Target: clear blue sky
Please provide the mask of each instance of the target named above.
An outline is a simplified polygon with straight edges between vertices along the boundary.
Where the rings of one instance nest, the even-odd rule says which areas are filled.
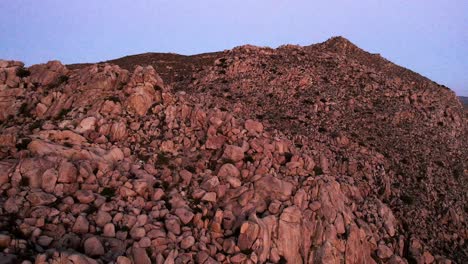
[[[0,58],[22,60],[28,65],[56,59],[66,63],[103,61],[127,55],[148,52],[170,52],[189,54],[222,50],[245,44],[275,47],[287,43],[305,45],[321,42],[332,36],[342,35],[367,51],[378,53],[396,63],[411,69],[453,89],[460,95],[468,95],[468,0],[330,0],[325,1],[263,0],[241,1],[219,0],[152,0],[0,0]]]

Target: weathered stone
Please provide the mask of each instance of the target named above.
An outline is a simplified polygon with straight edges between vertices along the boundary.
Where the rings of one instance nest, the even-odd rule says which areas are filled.
[[[46,170],[42,176],[42,185],[41,183],[42,189],[46,192],[51,193],[54,191],[58,178],[58,171],[52,168],[47,170]]]
[[[86,255],[93,256],[100,256],[104,255],[105,251],[103,246],[101,242],[97,237],[93,236],[84,241],[84,250]]]
[[[110,223],[112,219],[112,217],[109,213],[102,210],[99,210],[96,215],[96,220],[95,218],[96,225],[102,227],[108,223]]]
[[[202,198],[203,201],[212,202],[216,202],[217,198],[217,196],[215,192],[207,192]]]
[[[232,145],[227,145],[225,148],[224,152],[223,157],[224,158],[231,161],[236,162],[237,162],[243,159],[244,157],[244,150],[240,147]]]
[[[11,172],[15,165],[15,162],[13,161],[3,160],[5,161],[0,161],[0,186],[8,182],[9,180],[9,176]]]
[[[181,231],[179,219],[178,218],[169,216],[165,221],[165,225],[167,230],[175,234],[175,235],[179,235]]]
[[[95,199],[93,192],[89,190],[80,190],[75,193],[75,197],[77,198],[79,202],[84,204],[88,204],[94,201]]]
[[[75,166],[71,163],[65,161],[61,163],[58,172],[58,182],[61,183],[72,183],[76,182],[77,174],[77,170]]]
[[[194,215],[189,209],[185,208],[177,208],[175,211],[175,215],[177,215],[182,222],[182,223],[186,225],[187,224],[191,222],[194,216]]]
[[[47,205],[52,203],[56,201],[57,199],[54,195],[45,193],[40,191],[36,191],[38,192],[33,192],[27,195],[27,198],[30,203],[31,201],[31,205],[33,206],[36,206]]]
[[[130,235],[133,239],[138,240],[142,238],[146,235],[146,232],[144,228],[139,227],[135,227],[130,230]]]
[[[284,181],[272,176],[268,175],[261,178],[255,182],[255,190],[257,194],[263,197],[269,197],[272,199],[276,199],[280,201],[284,201],[290,198],[293,189],[293,185],[291,183]]]
[[[241,250],[246,250],[250,249],[257,238],[259,234],[260,229],[258,225],[254,223],[247,221],[242,224],[240,228],[240,234],[238,240],[238,245]]]
[[[94,131],[96,128],[96,123],[97,119],[94,117],[87,117],[82,120],[76,130],[78,133],[82,133],[90,131]]]
[[[37,242],[40,246],[47,247],[52,243],[53,239],[52,237],[46,236],[40,236],[37,240]]]
[[[263,124],[257,121],[251,120],[246,120],[245,123],[245,127],[249,132],[250,133],[259,133],[263,132]]]
[[[377,256],[381,259],[386,259],[390,258],[393,254],[392,250],[388,247],[385,245],[379,245],[377,251]]]
[[[211,149],[213,150],[220,149],[224,144],[226,140],[227,139],[223,136],[211,136],[210,138],[209,136],[205,144],[205,145],[207,149]]]
[[[81,215],[79,215],[76,220],[74,226],[73,224],[72,230],[74,233],[83,234],[87,234],[89,230],[89,223],[85,216]]]
[[[151,264],[151,261],[147,254],[145,249],[133,247],[132,250],[132,257],[135,264]]]
[[[238,178],[240,175],[240,170],[232,164],[229,163],[222,165],[221,168],[220,168],[217,176],[220,178],[224,178],[231,177]]]
[[[108,237],[115,237],[115,228],[114,224],[110,223],[108,223],[104,225],[103,230],[103,236]]]
[[[195,242],[195,238],[192,236],[187,236],[189,237],[185,237],[181,242],[181,248],[183,249],[187,249],[191,248],[194,244]]]
[[[302,215],[299,209],[293,206],[284,209],[282,213],[279,221],[277,246],[279,254],[283,256],[289,263],[303,263],[303,261],[300,252],[302,238],[301,223]]]

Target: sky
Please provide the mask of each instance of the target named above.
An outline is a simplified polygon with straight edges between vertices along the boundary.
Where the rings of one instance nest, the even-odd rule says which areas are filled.
[[[297,0],[247,0],[243,1],[223,0],[78,0],[0,0],[0,59],[22,60],[28,65],[46,62],[50,60],[59,60],[66,64],[82,62],[97,62],[145,52],[172,52],[187,55],[228,49],[245,44],[274,47],[284,44],[308,45],[324,41],[333,36],[343,36],[365,50],[380,54],[391,61],[421,74],[452,89],[459,95],[468,96],[468,0],[329,0],[325,1]]]

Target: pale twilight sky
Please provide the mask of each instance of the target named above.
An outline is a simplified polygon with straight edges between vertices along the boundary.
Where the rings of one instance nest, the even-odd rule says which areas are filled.
[[[173,52],[183,54],[192,54],[222,50],[245,44],[276,47],[285,43],[307,45],[324,41],[332,36],[342,35],[369,52],[378,53],[390,60],[451,88],[458,94],[468,96],[468,1],[464,0],[330,0],[324,1],[286,0],[254,0],[250,1],[212,0],[187,1],[175,0],[67,0],[0,0],[0,58],[20,60],[29,65],[57,59],[66,64],[80,62],[96,62],[144,52]]]

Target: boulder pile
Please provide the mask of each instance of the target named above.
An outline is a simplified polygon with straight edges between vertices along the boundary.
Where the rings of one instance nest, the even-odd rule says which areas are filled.
[[[56,61],[25,68],[21,62],[0,60],[0,259],[6,263],[362,263],[451,263],[465,259],[467,231],[466,192],[466,168],[452,166],[467,159],[461,138],[466,134],[466,122],[457,105],[447,105],[452,95],[447,91],[436,91],[447,96],[438,98],[433,86],[417,90],[403,79],[380,80],[380,75],[360,66],[343,69],[358,48],[340,39],[313,47],[284,46],[276,50],[247,46],[217,54],[214,63],[194,71],[190,77],[171,82],[166,74],[163,80],[153,66],[137,66],[131,70],[107,63],[68,68]],[[307,64],[305,54],[322,54],[320,60],[335,70],[319,76],[308,73],[322,68]],[[416,126],[423,126],[397,142],[390,140]],[[349,84],[349,90],[341,94],[330,87],[344,85],[335,79]],[[389,94],[379,102],[369,99],[378,91]],[[358,79],[375,80],[375,86],[360,87]],[[428,152],[426,146],[443,140],[445,145]],[[447,170],[453,170],[453,177],[433,179]],[[420,179],[411,177],[423,167],[425,172]],[[397,159],[408,159],[399,171],[395,166],[403,161]],[[428,163],[414,164],[417,155]],[[415,197],[422,185],[428,192]],[[417,147],[419,138],[431,141]],[[387,132],[384,123],[396,131]],[[433,199],[421,207],[427,196]],[[417,220],[421,226],[411,226]]]

